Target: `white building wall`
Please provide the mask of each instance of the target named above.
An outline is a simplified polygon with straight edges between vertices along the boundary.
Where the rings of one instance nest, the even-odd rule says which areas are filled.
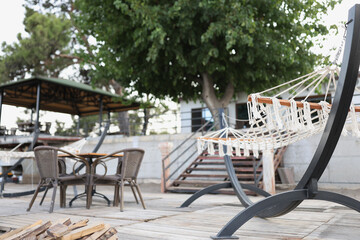
[[[187,101],[189,102],[181,101],[180,104],[181,127],[181,133],[190,133],[191,131],[191,111],[192,109],[201,108],[207,108],[206,104],[201,101]],[[247,101],[247,94],[243,93],[238,93],[240,94],[237,94],[236,98],[231,101],[227,108],[227,115],[228,115],[230,119],[228,119],[230,126],[235,126],[236,122],[235,120],[236,118],[236,104],[239,103],[246,103]]]
[[[360,176],[359,172],[360,166],[360,140],[351,136],[342,136],[339,141],[331,159],[319,182],[322,184],[333,184],[346,186],[350,187],[352,185],[360,185]],[[298,182],[306,170],[316,150],[322,134],[319,134],[289,145],[284,155],[284,166],[287,167],[293,168],[295,181]]]

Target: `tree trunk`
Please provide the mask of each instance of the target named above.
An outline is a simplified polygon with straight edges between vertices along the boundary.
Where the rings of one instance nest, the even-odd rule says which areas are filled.
[[[130,134],[130,129],[129,116],[127,111],[123,111],[118,113],[118,120],[120,131],[120,132],[126,136],[129,136]],[[122,88],[119,83],[112,79],[109,82],[113,87],[116,93],[117,94],[122,95]]]
[[[225,109],[229,104],[235,92],[233,84],[230,82],[227,86],[225,90],[225,92],[222,98],[218,99],[216,95],[213,82],[210,75],[207,73],[202,73],[202,98],[207,107],[210,111],[214,120],[214,124],[218,130],[220,126],[218,112],[219,114],[219,108],[221,108]]]
[[[142,133],[140,134],[145,135],[146,135],[147,127],[148,127],[149,117],[150,119],[149,112],[147,111],[150,111],[146,108],[144,108],[144,120],[143,124]]]
[[[118,121],[121,134],[126,135],[124,136],[129,136],[130,134],[130,129],[129,116],[127,111],[123,111],[118,113]]]

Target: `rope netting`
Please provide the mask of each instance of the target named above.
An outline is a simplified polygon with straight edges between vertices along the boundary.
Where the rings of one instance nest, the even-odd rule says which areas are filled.
[[[222,129],[198,138],[198,148],[200,154],[206,148],[210,155],[215,155],[215,146],[220,156],[228,155],[249,156],[251,150],[255,157],[258,157],[260,151],[262,151],[279,148],[285,146],[323,131],[330,113],[331,105],[331,100],[330,91],[335,91],[339,69],[336,67],[329,66],[258,93],[251,94],[248,98],[248,114],[250,127],[242,129],[235,129],[227,125],[228,120],[236,120],[224,115],[222,118],[226,127]],[[346,127],[342,130],[345,136],[351,132],[355,137],[360,137],[360,131],[358,123],[360,108],[352,104],[347,117]],[[325,93],[320,101],[316,102],[311,102],[311,96],[320,91],[325,88]],[[223,146],[227,146],[225,153]],[[281,97],[287,99],[278,99]],[[360,91],[357,87],[356,91]]]

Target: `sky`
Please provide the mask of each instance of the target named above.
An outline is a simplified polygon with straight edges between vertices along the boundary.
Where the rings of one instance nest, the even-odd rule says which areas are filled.
[[[22,5],[26,2],[23,0],[6,0],[6,4],[2,4],[0,8],[0,44],[4,41],[8,43],[16,42],[18,33],[26,34],[24,30],[23,22],[25,13],[25,9]],[[25,114],[24,112],[25,108],[18,108],[11,106],[7,105],[3,105],[2,110],[1,122],[0,125],[6,126],[8,130],[13,127],[17,127],[16,121],[18,117],[24,120],[30,120],[30,114]],[[52,134],[55,130],[55,119],[62,122],[65,122],[65,127],[67,128],[71,126],[71,117],[69,114],[65,114],[50,112],[45,112],[41,111],[40,121],[43,123],[48,122],[53,122],[51,130]],[[34,113],[34,118],[36,117]]]
[[[0,43],[4,42],[11,43],[15,41],[18,33],[26,34],[25,33],[22,21],[23,22],[25,10],[23,6],[24,2],[23,0],[7,0],[6,4],[2,4],[0,11]],[[347,20],[348,10],[355,4],[360,4],[360,0],[344,0],[341,4],[336,6],[335,9],[329,12],[328,16],[324,17],[324,22],[328,25],[335,24],[339,26],[342,26],[341,22],[346,22]],[[9,128],[16,127],[17,116],[23,119],[30,119],[30,116],[28,116],[23,113],[23,109],[4,105],[2,109],[2,114],[1,125],[5,125]],[[325,41],[323,50],[321,50],[324,54],[329,53],[329,49],[340,45],[343,34],[343,30],[341,27],[337,36],[331,36]],[[66,127],[70,126],[71,115],[55,113],[46,113],[41,118],[41,122],[52,121],[55,119],[66,123]],[[53,127],[51,131],[55,131]]]

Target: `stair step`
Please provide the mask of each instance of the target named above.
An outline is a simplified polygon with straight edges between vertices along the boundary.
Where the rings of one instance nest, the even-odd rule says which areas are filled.
[[[198,191],[204,189],[200,187],[168,187],[167,190],[168,192],[179,193],[194,193]],[[235,194],[232,188],[223,188],[225,189],[220,189],[210,193],[211,194],[220,194],[235,195]],[[253,192],[245,189],[244,192],[248,195],[254,196],[257,195]]]
[[[252,161],[246,160],[248,161],[242,160],[233,160],[231,161],[235,164],[249,165],[253,165],[254,163],[257,164],[260,162],[258,161]],[[197,160],[193,162],[205,162],[203,163],[207,162],[211,163],[212,162],[221,162],[218,160],[224,160],[222,159],[208,159],[204,160],[200,159],[195,159]]]
[[[184,173],[186,174],[182,174],[179,176],[188,178],[190,177],[199,178],[203,177],[210,178],[228,178],[228,174],[191,174],[193,173],[188,174]],[[238,179],[253,179],[254,177],[254,175],[252,174],[238,174],[236,175]]]
[[[208,168],[194,167],[196,168],[187,168],[186,171],[226,171],[226,168]],[[240,168],[236,167],[234,168],[236,172],[241,172],[241,173],[245,172],[249,172],[253,173],[254,171],[252,167],[246,168]],[[257,171],[257,172],[261,172],[262,170],[262,168],[258,168]]]
[[[224,161],[209,161],[203,162],[205,161],[200,162],[202,161],[196,161],[198,162],[194,162],[190,165],[223,165],[225,164]],[[251,166],[251,167],[253,166],[253,162],[246,163],[242,162],[233,162],[233,166]]]
[[[222,157],[214,155],[210,156],[205,156],[201,155],[197,157],[198,159],[211,160],[220,160],[225,158],[223,157]],[[236,156],[232,156],[231,159],[234,160],[258,160],[256,161],[260,160],[254,157],[250,157]]]
[[[205,151],[201,154],[203,155],[218,156],[219,156],[219,152],[218,149],[215,149],[214,154],[215,155],[211,155],[209,152]],[[244,154],[244,153],[245,152],[241,151],[242,156],[240,157],[245,157]],[[253,157],[253,154],[250,150],[250,156],[247,157]],[[261,159],[262,153],[262,152],[259,152],[259,156]],[[236,151],[232,151],[232,154],[235,155],[236,155]]]
[[[210,155],[203,151],[202,155],[196,157],[180,175],[178,175],[177,179],[173,181],[170,187],[167,187],[167,191],[172,192],[193,193],[204,188],[212,185],[224,183],[229,181],[229,177],[226,170],[224,158],[217,155]],[[254,166],[261,166],[256,169],[256,177],[258,178],[261,174],[263,170],[261,159],[262,155],[260,155],[258,159],[253,156],[246,157],[242,156],[232,156],[231,159],[235,170],[236,176],[241,183],[248,184],[254,184]],[[276,170],[281,161],[284,149],[276,152],[274,158],[274,168]],[[217,193],[229,194],[234,194],[232,189],[222,189],[215,192]],[[262,181],[260,181],[258,186],[263,186]],[[248,195],[251,191],[245,190]]]
[[[227,181],[223,181],[205,180],[175,180],[173,183],[173,185],[178,185],[182,184],[195,185],[195,186],[199,185],[204,186],[208,186],[216,184],[218,184],[226,182]],[[253,181],[241,181],[241,183],[251,184],[255,184],[254,183]]]

